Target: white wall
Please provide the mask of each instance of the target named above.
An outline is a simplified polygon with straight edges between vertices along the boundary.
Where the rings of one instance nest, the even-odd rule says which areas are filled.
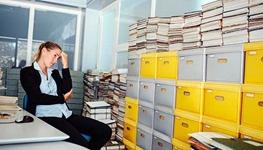
[[[100,19],[99,21],[100,16],[100,12],[95,10],[90,9],[86,9],[85,29],[84,31],[85,35],[84,35],[82,59],[82,66],[81,70],[85,72],[88,70],[86,69],[96,69],[97,65],[97,58],[99,41],[98,40],[100,32]]]

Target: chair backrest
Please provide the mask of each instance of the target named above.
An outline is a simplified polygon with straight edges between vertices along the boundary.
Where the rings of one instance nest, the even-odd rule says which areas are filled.
[[[23,108],[24,110],[28,110],[28,96],[26,95],[24,95],[23,100]]]

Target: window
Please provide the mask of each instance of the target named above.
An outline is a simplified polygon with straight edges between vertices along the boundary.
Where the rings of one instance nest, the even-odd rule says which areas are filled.
[[[0,67],[17,67],[20,65],[24,66],[26,62],[25,58],[26,54],[26,53],[23,52],[26,51],[27,39],[28,30],[29,10],[30,9],[25,8],[10,6],[4,5],[0,5],[0,17],[1,21],[0,26]]]
[[[35,55],[34,54],[38,48],[39,45],[44,41],[50,41],[57,42],[68,55],[69,57],[69,66],[72,70],[74,63],[75,47],[76,31],[77,17],[76,15],[68,14],[57,12],[50,11],[36,10],[34,20],[33,45],[32,43],[32,47],[33,51],[32,55]]]

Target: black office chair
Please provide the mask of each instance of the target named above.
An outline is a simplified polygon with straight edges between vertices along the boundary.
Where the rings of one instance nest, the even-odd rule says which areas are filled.
[[[23,108],[24,110],[28,110],[28,96],[26,95],[24,95],[23,100]],[[91,136],[87,134],[82,133],[81,135],[88,141],[92,140],[91,139]]]

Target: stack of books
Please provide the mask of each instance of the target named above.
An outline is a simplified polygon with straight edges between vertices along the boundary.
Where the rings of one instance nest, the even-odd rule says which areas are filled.
[[[147,20],[145,19],[141,20],[140,19],[137,23],[137,41],[136,43],[137,51],[142,52],[140,51],[145,52],[146,50],[146,32]]]
[[[105,146],[102,147],[101,150],[125,150],[125,146],[122,142],[118,141],[110,141],[106,143]]]
[[[183,40],[183,31],[184,21],[184,17],[182,16],[173,16],[172,18],[171,16],[170,22],[168,35],[169,39],[169,48],[170,52],[172,50],[182,50]]]
[[[249,13],[249,40],[250,42],[259,41],[263,41],[263,1],[261,0],[250,0]]]
[[[129,28],[129,39],[128,43],[129,43],[128,51],[134,51],[138,48],[136,46],[137,38],[137,23],[130,25]]]
[[[86,117],[92,118],[98,120],[112,119],[111,118],[111,108],[110,104],[107,103],[103,101],[96,101],[94,102],[86,102],[84,103],[84,107],[82,115],[84,115]]]
[[[99,87],[98,94],[99,100],[103,100],[107,99],[108,95],[109,86],[112,74],[109,72],[101,72],[99,75]]]
[[[222,23],[223,5],[222,0],[218,0],[205,4],[206,5],[202,5],[203,16],[202,17],[201,31],[202,39],[202,46],[205,47],[214,46],[218,46],[222,45],[223,40],[222,39]]]
[[[119,75],[119,79],[117,80],[112,80],[113,83],[114,81],[114,85],[113,98],[114,104],[112,108],[112,119],[115,119],[117,122],[117,130],[116,139],[120,141],[122,141],[123,137],[124,120],[125,106],[125,99],[127,87],[127,83],[126,81],[128,69],[118,69],[113,71],[112,70],[112,74],[117,74]]]
[[[17,115],[21,109],[22,108],[18,107],[18,103],[17,105],[18,98],[16,97],[4,96],[0,96],[0,123],[4,123],[15,122],[16,118],[17,120]]]
[[[84,86],[84,101],[97,101],[98,99],[98,94],[99,84],[99,80],[98,75],[96,75],[89,73],[85,73],[83,78]]]
[[[202,15],[202,12],[200,11],[195,11],[193,12],[185,13],[184,20],[185,21],[183,29],[183,50],[187,49],[191,49],[200,47],[201,45],[201,40],[200,27]]]
[[[99,121],[104,123],[105,124],[106,124],[110,127],[112,131],[111,140],[115,140],[116,134],[116,127],[117,129],[116,121],[112,119],[105,119],[103,120],[99,120]]]
[[[248,6],[248,0],[223,0],[224,13],[223,14],[223,29],[222,27],[223,35],[223,41],[224,45],[241,43],[248,42],[248,11],[249,13]]]
[[[148,20],[148,22],[146,30],[146,42],[147,40],[146,48],[148,52],[151,51],[155,51],[157,48],[157,33],[159,18],[157,17],[149,17]]]
[[[169,41],[168,36],[169,28],[170,18],[166,17],[162,17],[164,18],[159,18],[157,33],[157,47],[156,51],[168,51],[169,49]]]
[[[3,71],[1,67],[0,70],[0,89],[3,88],[4,84],[3,86]]]

